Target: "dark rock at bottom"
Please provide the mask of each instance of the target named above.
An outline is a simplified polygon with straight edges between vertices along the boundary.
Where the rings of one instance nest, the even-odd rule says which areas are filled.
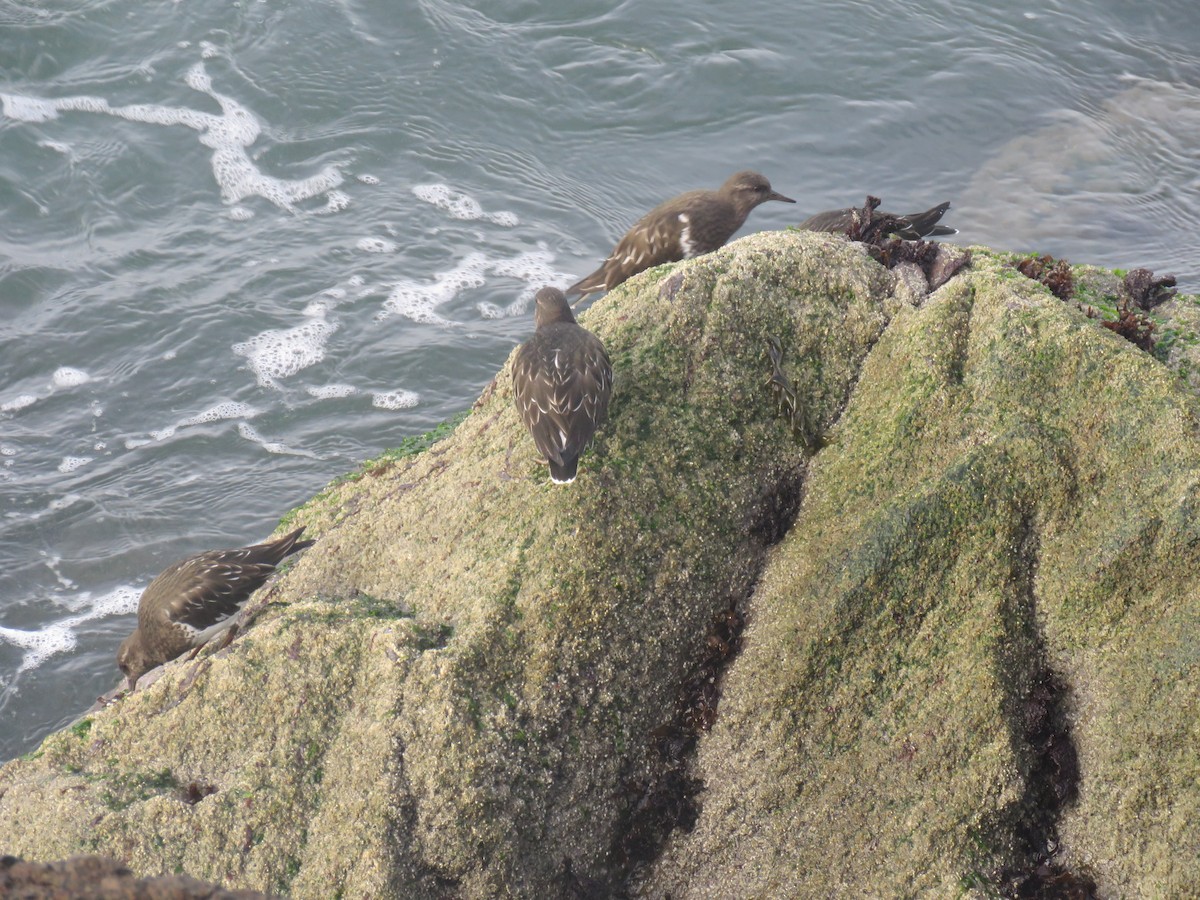
[[[0,857],[0,895],[11,900],[76,900],[80,898],[148,900],[257,900],[270,896],[253,890],[229,890],[183,875],[167,875],[142,879],[118,861],[108,857],[88,855],[50,863],[28,862],[12,856]]]

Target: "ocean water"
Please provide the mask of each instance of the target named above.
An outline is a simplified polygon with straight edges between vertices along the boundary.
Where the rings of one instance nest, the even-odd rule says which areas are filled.
[[[918,210],[948,199],[959,240],[1177,274],[1184,290],[1200,290],[1200,17],[1192,0],[1137,4],[1116,0],[1000,6],[985,2],[695,3],[497,0],[476,6],[442,0],[193,0],[156,4],[119,0],[0,2],[0,761],[28,751],[118,682],[113,653],[133,626],[139,591],[167,564],[190,553],[262,540],[283,514],[342,472],[467,407],[531,328],[531,296],[544,283],[566,284],[594,268],[629,224],[653,204],[684,189],[716,186],[737,168],[757,168],[798,205],[769,204],[756,211],[744,231],[783,227],[821,209],[859,204],[872,192],[894,211]]]

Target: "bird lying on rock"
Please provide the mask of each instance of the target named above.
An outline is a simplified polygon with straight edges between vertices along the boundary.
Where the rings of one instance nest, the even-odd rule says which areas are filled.
[[[606,418],[613,382],[612,368],[603,344],[595,335],[578,325],[562,290],[545,286],[536,294],[535,333],[518,351],[513,367],[514,402],[521,419],[530,432],[538,451],[548,459],[552,481],[560,484],[569,483],[576,478],[578,457]]]
[[[249,598],[267,579],[285,557],[311,546],[315,542],[298,540],[304,531],[302,527],[276,540],[242,548],[207,551],[174,563],[157,576],[144,591],[139,601],[137,628],[122,644],[117,655],[117,664],[127,678],[130,691],[145,673],[193,648],[198,648],[235,625],[234,618]]]
[[[887,232],[907,240],[918,240],[928,236],[943,236],[957,233],[957,229],[937,223],[950,207],[950,202],[944,202],[926,211],[901,216],[877,210],[873,211],[873,220],[892,220],[887,222]],[[807,230],[846,234],[863,221],[863,210],[859,208],[847,208],[820,212],[810,217],[796,227],[802,230]]]
[[[640,218],[625,235],[599,269],[568,288],[565,295],[580,294],[582,298],[592,293],[610,290],[634,275],[654,266],[706,254],[722,247],[742,225],[751,211],[763,202],[774,200],[791,203],[795,201],[773,190],[765,177],[753,171],[742,171],[733,175],[717,190],[699,190],[689,191],[664,202]]]

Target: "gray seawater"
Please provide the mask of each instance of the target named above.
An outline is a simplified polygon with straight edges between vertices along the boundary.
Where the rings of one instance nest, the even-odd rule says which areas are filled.
[[[800,203],[759,208],[745,230],[783,227],[819,209],[860,204],[869,191],[900,212],[950,199],[958,240],[1172,272],[1193,292],[1200,274],[1200,13],[1192,0],[998,4],[976,0],[696,3],[496,0],[472,6],[447,0],[193,0],[148,4],[139,0],[0,1],[0,690],[0,760],[26,752],[117,683],[113,652],[134,623],[137,595],[165,564],[195,551],[254,542],[333,477],[465,408],[529,331],[533,290],[590,272],[639,213],[679,190],[717,185],[736,168],[757,168]]]

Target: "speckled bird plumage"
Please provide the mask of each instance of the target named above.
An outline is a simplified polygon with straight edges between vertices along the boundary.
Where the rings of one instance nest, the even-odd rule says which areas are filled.
[[[276,540],[242,548],[207,551],[174,563],[157,576],[144,591],[139,601],[137,628],[122,644],[117,656],[118,666],[127,677],[131,691],[141,676],[157,666],[207,642],[232,626],[235,617],[252,594],[261,587],[284,558],[311,545],[314,541],[301,541],[302,527]]]
[[[601,340],[577,324],[562,291],[547,286],[536,294],[535,333],[518,351],[513,368],[514,401],[519,415],[529,431],[539,452],[548,460],[552,479],[556,483],[570,483],[576,475],[578,457],[606,418],[613,382],[611,365]]]
[[[872,218],[895,220],[890,223],[891,233],[908,240],[918,240],[928,236],[940,236],[956,234],[957,229],[937,223],[950,207],[950,202],[944,202],[926,211],[902,216],[875,210]],[[836,233],[848,233],[861,219],[863,210],[855,208],[821,211],[799,224],[798,229]]]
[[[687,192],[662,203],[640,218],[624,236],[600,268],[567,289],[566,295],[579,294],[585,296],[591,293],[610,290],[634,275],[651,267],[711,252],[723,246],[742,225],[751,211],[763,202],[774,200],[791,203],[795,201],[774,191],[765,177],[751,170],[733,174],[718,190],[696,190]]]

